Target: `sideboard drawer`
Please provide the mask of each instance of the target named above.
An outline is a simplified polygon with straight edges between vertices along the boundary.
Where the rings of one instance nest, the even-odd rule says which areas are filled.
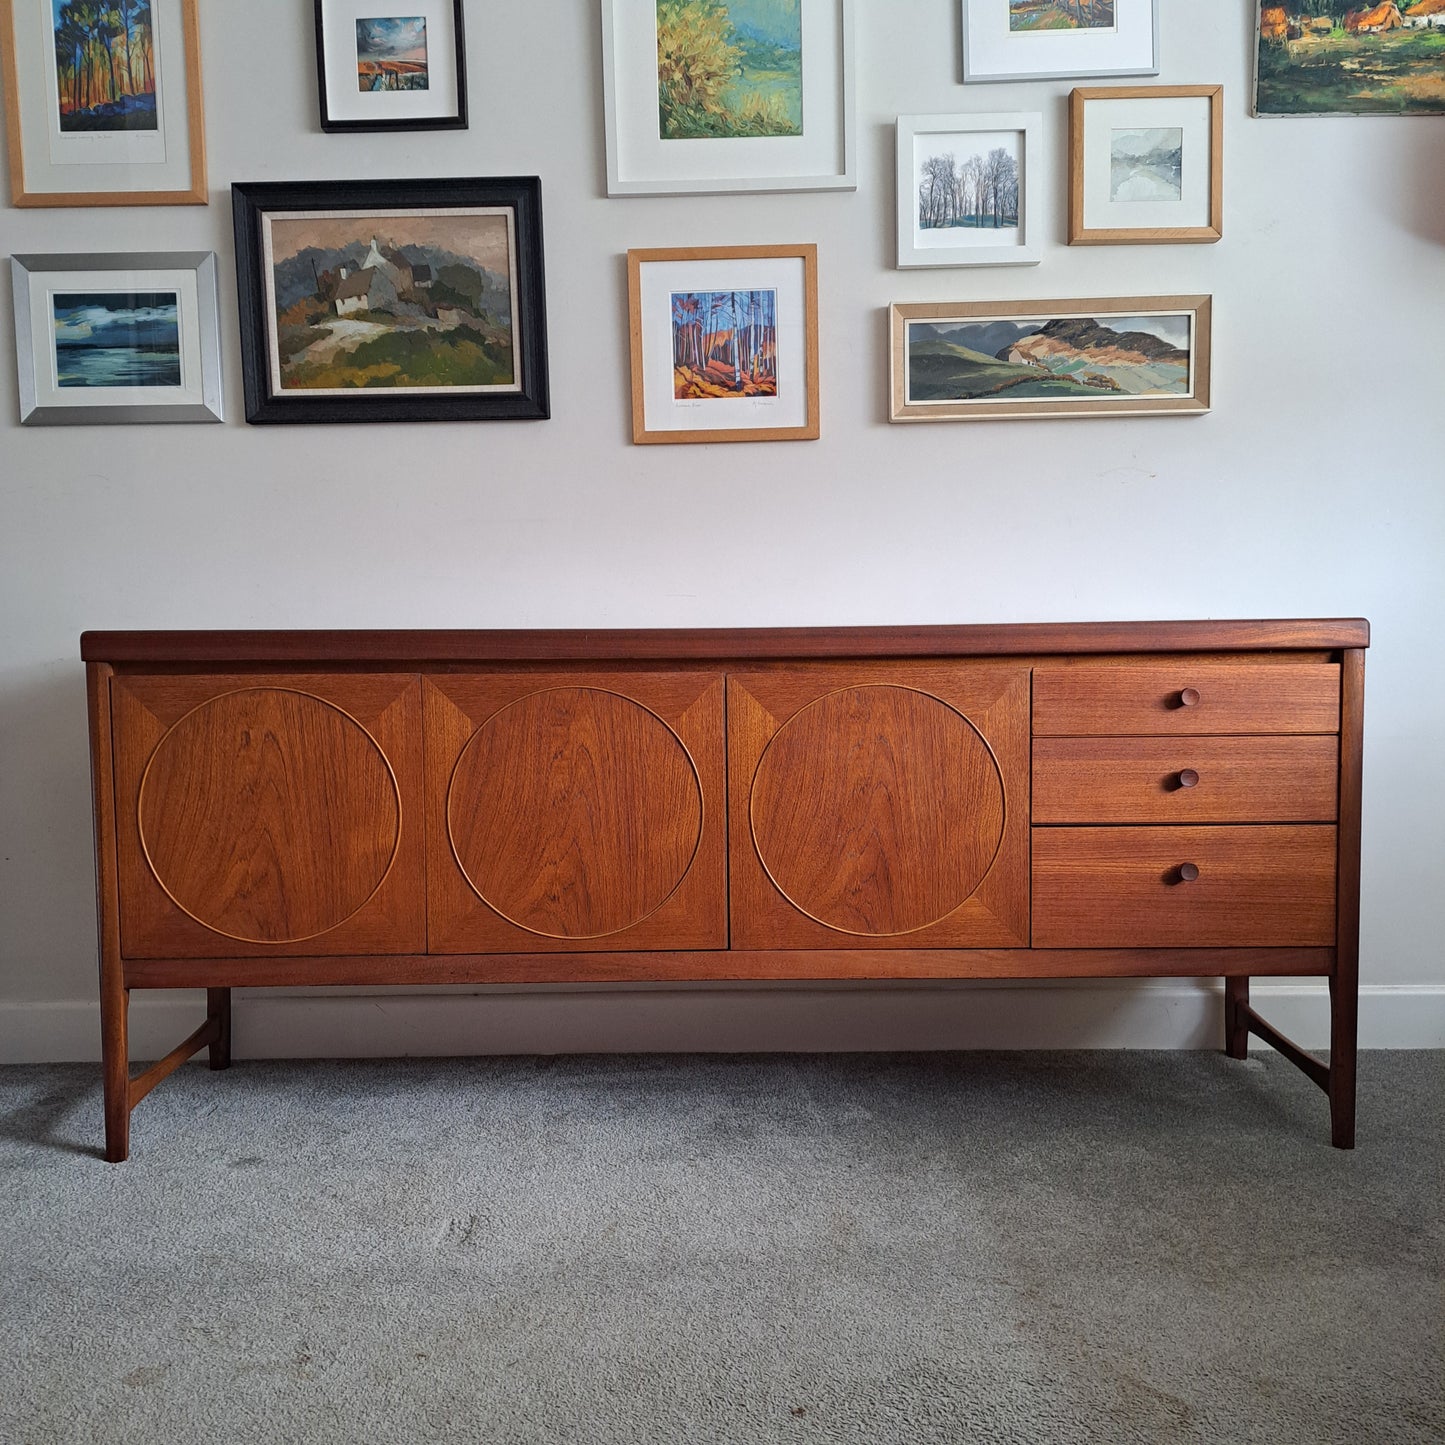
[[[1195,737],[1176,740],[1153,737],[1065,737],[1036,739],[1033,748],[1033,821],[1045,824],[1110,823],[1213,823],[1334,822],[1338,806],[1338,738],[1331,736],[1268,737]]]
[[[1252,664],[1185,661],[1109,666],[1041,667],[1034,672],[1033,729],[1036,736],[1135,734],[1162,735],[1252,734],[1337,734],[1340,721],[1339,667],[1331,664]]]
[[[1033,947],[1130,947],[1331,946],[1335,940],[1336,828],[1304,825],[1240,827],[1038,828],[1033,829]]]

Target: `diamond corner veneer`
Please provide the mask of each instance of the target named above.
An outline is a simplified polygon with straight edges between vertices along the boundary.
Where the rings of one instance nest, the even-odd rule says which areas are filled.
[[[1354,1135],[1363,670],[1368,623],[1343,620],[636,631],[86,632],[96,833],[107,1158],[127,1158],[131,1110],[157,1082],[204,1046],[215,1069],[228,1065],[233,987],[745,980],[1207,976],[1224,978],[1224,1048],[1239,1059],[1251,1031],[1284,1053],[1327,1091],[1334,1144],[1349,1148]],[[1329,1064],[1294,1046],[1249,1006],[1250,977],[1322,976],[1331,984]],[[207,1020],[166,1058],[132,1077],[126,1037],[132,989],[206,988]]]

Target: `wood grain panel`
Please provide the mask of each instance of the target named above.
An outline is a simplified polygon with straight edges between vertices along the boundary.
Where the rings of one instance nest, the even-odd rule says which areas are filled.
[[[750,803],[753,844],[774,885],[800,911],[841,932],[877,937],[915,932],[940,921],[972,895],[991,865],[1003,835],[1005,803],[997,765],[978,731],[959,713],[929,694],[896,685],[867,685],[828,694],[797,713],[773,736],[755,772]]]
[[[419,679],[398,675],[340,676],[291,674],[282,676],[132,677],[112,681],[123,949],[128,957],[262,953],[386,952],[424,947],[420,804],[421,727]]]
[[[1000,946],[1021,943],[1027,938],[1028,676],[1025,668],[988,662],[929,668],[809,668],[729,677],[730,810],[733,944],[740,947]]]
[[[311,959],[133,960],[125,964],[125,986],[138,989],[191,987],[202,974],[234,987],[291,987],[409,985],[598,984],[667,981],[712,982],[756,982],[1118,977],[1322,976],[1329,973],[1335,953],[1329,948],[1130,949],[883,949],[751,950],[441,954],[380,958],[362,956]]]
[[[1164,665],[1144,664],[1122,667],[1039,667],[1034,674],[1034,732],[1036,736],[1118,734],[1185,735],[1269,733],[1285,734],[1338,733],[1340,720],[1340,668],[1330,664],[1252,664],[1190,660]],[[1193,694],[1192,705],[1185,705],[1185,694]]]
[[[1337,812],[1339,747],[1336,737],[1315,736],[1267,737],[1192,737],[1175,741],[1146,737],[1036,738],[1033,749],[1033,817],[1035,824],[1118,823],[1332,822]]]
[[[558,675],[505,673],[435,677],[426,684],[429,948],[436,953],[589,948],[714,948],[727,946],[723,681],[717,674],[581,673]]]
[[[1033,655],[1283,650],[1334,650],[1369,646],[1370,628],[1365,618],[1336,619],[1167,621],[763,628],[446,630],[179,631],[161,632],[89,631],[81,636],[81,658],[119,664],[212,665],[251,662],[269,666],[316,663],[498,663],[575,661],[597,665],[625,661],[804,659],[881,657],[942,658]]]
[[[1250,827],[1035,828],[1033,835],[1033,944],[1042,948],[1092,947],[1333,946],[1335,936],[1336,830],[1332,826],[1264,826]],[[1192,864],[1198,876],[1182,882],[1180,868]]]
[[[701,836],[702,798],[696,773],[682,741],[654,713],[613,691],[566,686],[535,692],[493,715],[472,736],[457,763],[448,792],[448,827],[456,860],[481,898],[499,914],[529,931],[569,940],[603,936],[638,924],[661,905],[686,875]]]
[[[399,842],[401,808],[394,777],[377,743],[355,719],[313,695],[289,689],[248,687],[204,702],[168,730],[152,754],[140,786],[139,821],[142,844],[154,875],[178,907],[209,929],[238,941],[267,944],[294,943],[333,929],[362,908],[386,876]]]

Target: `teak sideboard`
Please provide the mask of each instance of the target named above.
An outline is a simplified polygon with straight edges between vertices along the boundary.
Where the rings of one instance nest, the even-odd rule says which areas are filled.
[[[740,980],[1223,977],[1225,1050],[1242,1058],[1251,1032],[1281,1051],[1327,1091],[1334,1145],[1354,1144],[1364,620],[1330,620],[652,631],[86,632],[95,815],[107,1159],[127,1158],[131,1109],[168,1073],[204,1046],[214,1069],[228,1065],[233,987]],[[1251,976],[1325,976],[1332,994],[1329,1063],[1303,1052],[1250,1008]],[[132,1078],[126,1037],[131,989],[206,988],[207,1020],[167,1057]]]

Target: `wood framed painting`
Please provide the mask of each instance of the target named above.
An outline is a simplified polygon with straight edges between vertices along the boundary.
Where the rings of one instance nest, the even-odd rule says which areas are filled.
[[[314,0],[320,125],[326,133],[467,128],[467,111],[463,0],[396,0],[391,9],[375,0]]]
[[[197,0],[114,0],[106,5],[83,4],[76,0],[0,0],[0,67],[3,71],[12,205],[32,207],[207,204],[207,186]]]
[[[232,187],[247,420],[254,423],[516,419],[545,418],[549,411],[540,183],[534,176],[497,179],[280,182],[238,184]]]
[[[1445,0],[1388,0],[1351,4],[1341,0],[1295,0],[1287,6],[1275,0],[1259,0],[1256,37],[1254,114],[1258,117],[1313,115],[1445,115]]]
[[[603,56],[608,195],[626,195],[854,189],[853,0],[603,0]]]
[[[628,252],[633,440],[638,444],[810,440],[819,438],[817,253],[814,245],[632,250]]]
[[[223,420],[216,256],[208,251],[175,253],[17,254],[11,258],[21,423],[27,425],[216,422]]]
[[[1042,253],[1042,116],[1037,113],[981,113],[964,115],[900,116],[897,122],[897,268],[979,265],[1037,265]]]
[[[896,304],[890,308],[892,422],[1016,418],[1047,418],[1168,413],[1198,414],[1209,410],[1211,302],[1209,296],[1154,296],[1148,297],[1005,303],[1000,302]]]
[[[1158,74],[1158,0],[961,0],[965,83]]]
[[[1151,244],[1219,241],[1222,233],[1223,163],[1222,85],[1079,88],[1071,92],[1069,244]]]

